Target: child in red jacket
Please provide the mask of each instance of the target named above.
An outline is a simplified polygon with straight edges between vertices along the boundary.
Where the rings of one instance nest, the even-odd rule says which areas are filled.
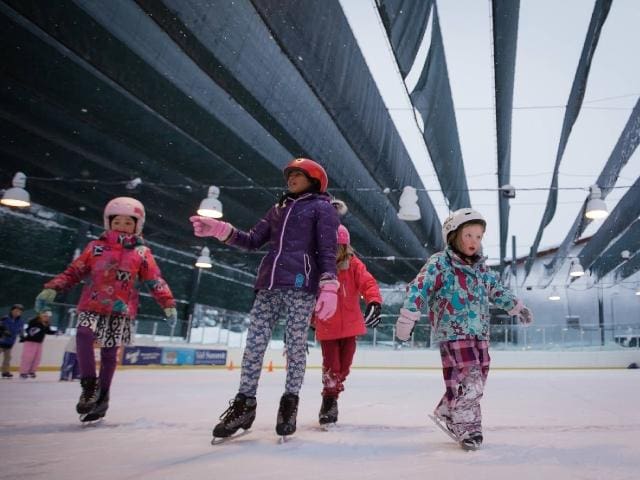
[[[69,289],[81,281],[85,281],[78,307],[78,325],[76,337],[77,354],[80,371],[82,391],[76,409],[83,421],[93,421],[105,416],[108,406],[110,385],[115,371],[118,346],[130,344],[132,331],[131,327],[136,315],[139,301],[137,283],[141,282],[147,285],[154,298],[163,309],[169,324],[175,324],[177,313],[172,293],[162,276],[150,249],[145,245],[141,235],[145,219],[145,209],[138,200],[128,197],[119,197],[110,201],[105,208],[103,218],[105,231],[98,240],[91,241],[66,270],[44,285],[44,290],[36,297],[36,309],[55,299],[56,294]],[[100,373],[97,377],[93,346],[95,340],[101,347]]]
[[[344,389],[344,382],[349,373],[356,348],[356,337],[366,333],[367,327],[375,328],[380,320],[382,299],[376,280],[367,270],[363,262],[356,257],[350,243],[350,236],[348,230],[340,224],[338,231],[337,269],[340,286],[338,292],[338,305],[334,315],[325,320],[320,320],[314,317],[317,338],[321,344],[323,359],[323,380],[322,404],[319,414],[320,425],[335,423],[338,417],[337,398]],[[360,302],[361,295],[367,304],[365,318],[361,311]]]

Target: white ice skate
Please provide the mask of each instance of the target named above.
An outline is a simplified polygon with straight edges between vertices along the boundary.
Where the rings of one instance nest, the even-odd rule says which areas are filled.
[[[479,449],[482,443],[482,434],[478,433],[468,433],[461,437],[457,436],[446,424],[441,418],[435,415],[428,415],[435,425],[454,441],[459,444],[462,449],[466,451],[474,451]]]

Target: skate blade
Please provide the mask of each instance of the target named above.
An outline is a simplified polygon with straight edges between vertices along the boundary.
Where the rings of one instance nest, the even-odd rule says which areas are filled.
[[[243,430],[242,432],[233,434],[233,435],[226,437],[215,437],[215,435],[211,441],[211,445],[219,445],[238,438],[248,434],[251,430]]]
[[[338,428],[336,422],[332,422],[328,423],[322,424],[319,425],[319,429],[326,432],[334,430]]]
[[[90,414],[81,414],[79,417],[82,426],[93,426],[99,424],[104,418],[104,416],[94,417],[96,416],[90,416]]]
[[[466,444],[462,442],[460,442],[460,447],[465,451],[477,451],[480,447],[480,445],[474,444],[475,445]]]
[[[456,436],[450,431],[448,429],[436,416],[432,415],[428,415],[428,416],[440,430],[442,430],[447,436],[453,440],[458,443],[461,443],[458,437]]]

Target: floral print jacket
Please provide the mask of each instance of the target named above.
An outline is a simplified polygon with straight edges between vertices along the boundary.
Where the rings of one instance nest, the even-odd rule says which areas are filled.
[[[84,285],[78,305],[78,311],[89,311],[104,315],[123,315],[133,319],[137,313],[139,301],[139,283],[145,283],[155,300],[162,308],[175,307],[176,303],[169,287],[161,275],[161,272],[150,250],[145,244],[141,236],[123,234],[109,230],[98,239],[90,242],[79,256],[65,270],[43,286],[64,292],[84,280]]]
[[[501,284],[496,274],[485,265],[484,258],[479,257],[475,264],[467,264],[452,249],[448,248],[443,251],[433,254],[421,269],[413,281],[408,284],[404,307],[413,312],[422,310],[424,305],[428,304],[428,317],[434,332],[436,341],[449,341],[473,338],[489,340],[490,315],[489,308],[491,304],[510,313],[517,312],[521,304],[512,292]]]

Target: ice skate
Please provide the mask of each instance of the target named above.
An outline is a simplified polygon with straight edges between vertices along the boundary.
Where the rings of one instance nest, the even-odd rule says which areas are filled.
[[[248,430],[252,425],[255,419],[257,403],[255,397],[248,397],[240,392],[230,403],[229,407],[220,417],[221,422],[217,424],[213,430],[213,436],[212,445],[222,443],[228,439],[237,437],[246,434]],[[234,435],[241,427],[244,431],[242,434]]]
[[[474,451],[479,449],[483,441],[483,437],[481,433],[477,432],[472,432],[474,433],[465,434],[459,442],[462,449],[468,451]]]
[[[89,377],[81,379],[81,383],[82,391],[78,402],[76,406],[76,412],[82,415],[89,413],[93,408],[98,400],[99,390],[99,381],[97,377]]]
[[[428,415],[431,420],[433,421],[436,426],[446,434],[453,440],[459,443],[460,441],[459,437],[457,436],[455,432],[450,426],[450,420],[447,416],[439,415],[436,410],[433,415]]]
[[[325,428],[328,428],[336,423],[338,418],[338,410],[337,397],[333,396],[323,396],[323,399],[319,414],[319,424]]]
[[[296,421],[299,399],[298,395],[289,393],[285,393],[281,398],[277,417],[276,432],[280,437],[282,442],[286,441],[286,437],[293,434],[296,430]]]
[[[109,391],[105,392],[100,392],[100,394],[97,401],[92,409],[89,413],[81,415],[80,419],[83,423],[86,422],[94,422],[101,419],[105,416],[109,406]]]
[[[452,427],[448,417],[440,414],[436,411],[434,414],[429,416],[436,425],[453,440],[458,443],[463,450],[470,451],[474,451],[479,449],[484,438],[480,432],[465,433],[461,436],[458,436]]]

